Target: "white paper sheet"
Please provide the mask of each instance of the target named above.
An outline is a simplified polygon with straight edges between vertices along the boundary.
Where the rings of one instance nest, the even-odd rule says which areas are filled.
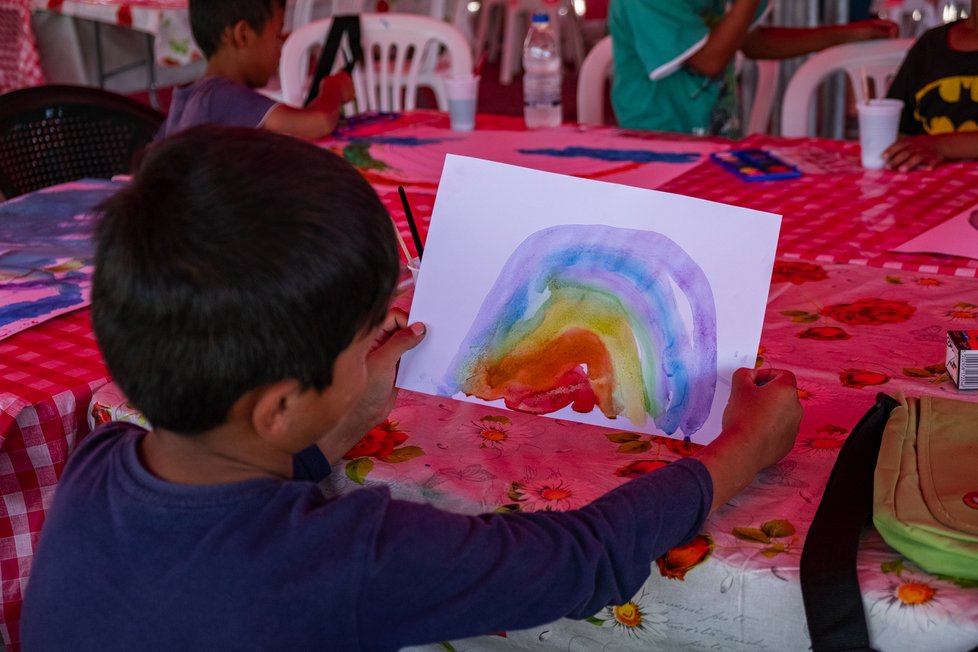
[[[914,253],[918,252],[950,255],[978,259],[978,207],[972,207],[941,224],[925,232],[893,250],[897,252]]]
[[[485,379],[495,378],[508,399],[525,411],[624,430],[691,438],[695,443],[707,443],[717,436],[733,370],[755,364],[781,216],[655,191],[548,173],[470,158],[448,156],[439,188],[410,318],[428,325],[426,340],[401,360],[398,387],[504,407],[503,399],[484,401],[457,390],[486,395]],[[583,413],[568,407],[546,412],[562,396],[577,397],[579,410],[593,397],[597,404]],[[552,386],[541,385],[540,377],[550,378]]]

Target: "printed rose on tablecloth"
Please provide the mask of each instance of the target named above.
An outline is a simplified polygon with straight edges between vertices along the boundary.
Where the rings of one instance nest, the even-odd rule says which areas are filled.
[[[398,429],[398,422],[388,420],[374,428],[349,451],[342,458],[348,461],[345,470],[346,475],[355,482],[362,485],[367,475],[374,467],[374,459],[388,463],[401,463],[425,454],[421,448],[416,446],[406,446],[400,447],[408,438],[408,434]]]
[[[772,284],[779,283],[789,282],[796,285],[807,282],[821,281],[827,279],[827,273],[821,266],[812,263],[800,262],[776,261],[773,268],[772,277]]]
[[[862,389],[867,386],[881,385],[890,381],[891,377],[883,373],[859,369],[845,369],[839,373],[840,382],[846,387]]]
[[[848,325],[878,325],[900,323],[907,321],[915,314],[916,308],[904,301],[873,298],[864,298],[848,304],[837,304],[823,308],[819,314]]]
[[[614,476],[630,478],[641,476],[668,465],[669,461],[658,459],[644,459],[632,462],[615,470]]]
[[[690,543],[680,546],[671,549],[657,559],[656,563],[662,576],[667,578],[683,581],[687,572],[706,561],[711,555],[714,549],[714,541],[708,533],[700,533]]]

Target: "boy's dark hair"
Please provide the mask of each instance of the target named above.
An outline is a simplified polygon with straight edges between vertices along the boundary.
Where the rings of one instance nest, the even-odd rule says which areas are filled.
[[[130,400],[154,426],[192,435],[224,423],[232,405],[247,391],[283,379],[293,378],[320,391],[331,383],[334,361],[358,333],[383,321],[397,280],[399,261],[391,219],[377,195],[361,175],[338,156],[304,141],[258,129],[205,126],[185,130],[155,146],[130,184],[100,205],[92,295],[92,324],[109,371]]]
[[[285,8],[285,0],[189,0],[189,19],[194,39],[206,58],[210,59],[219,49],[226,30],[243,20],[257,33],[261,32],[272,15],[275,5]]]

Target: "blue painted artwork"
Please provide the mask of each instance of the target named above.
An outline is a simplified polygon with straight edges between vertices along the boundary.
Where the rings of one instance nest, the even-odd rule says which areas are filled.
[[[93,253],[92,233],[94,225],[93,208],[121,187],[121,183],[97,180],[70,183],[35,192],[0,203],[0,339],[58,315],[88,305],[91,280]]]

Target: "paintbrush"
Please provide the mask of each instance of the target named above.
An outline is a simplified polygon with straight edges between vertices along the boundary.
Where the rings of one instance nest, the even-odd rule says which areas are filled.
[[[398,186],[398,190],[404,210],[411,232],[419,260],[423,257],[423,247],[419,233],[403,186]]]
[[[412,257],[408,248],[397,227],[397,225],[392,216],[391,220],[394,227],[396,237],[400,247],[405,256],[405,260],[408,264],[411,262]]]

